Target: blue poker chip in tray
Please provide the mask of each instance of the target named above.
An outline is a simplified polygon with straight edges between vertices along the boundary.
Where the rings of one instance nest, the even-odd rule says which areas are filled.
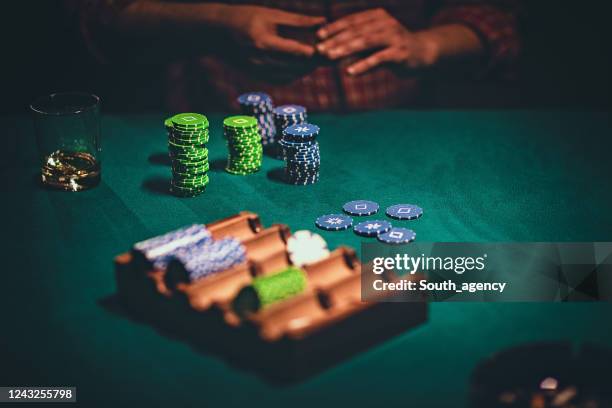
[[[132,252],[138,263],[144,264],[158,268],[164,268],[167,264],[170,258],[179,251],[187,247],[196,246],[210,242],[212,239],[211,234],[204,224],[194,224],[189,226],[185,227],[134,244]]]
[[[212,241],[205,245],[197,248],[186,248],[182,251],[175,253],[168,266],[169,269],[173,274],[175,269],[181,270],[189,276],[189,281],[193,282],[202,278],[230,268],[246,261],[246,250],[239,241],[233,238],[225,238],[216,241]]]

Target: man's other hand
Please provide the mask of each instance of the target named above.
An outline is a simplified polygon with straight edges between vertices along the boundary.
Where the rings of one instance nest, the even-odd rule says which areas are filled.
[[[335,60],[368,51],[372,52],[369,56],[356,62],[347,68],[347,73],[355,75],[360,74],[384,63],[395,63],[410,69],[414,69],[432,66],[438,60],[438,49],[435,41],[431,41],[425,33],[415,33],[410,31],[400,22],[383,9],[373,9],[348,15],[322,27],[316,33],[321,42],[317,45],[318,52],[330,59]]]

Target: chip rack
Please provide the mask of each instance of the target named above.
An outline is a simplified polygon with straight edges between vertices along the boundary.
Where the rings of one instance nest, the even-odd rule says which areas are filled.
[[[264,229],[256,213],[242,212],[237,215],[206,225],[216,239],[232,236],[242,241],[247,249],[247,262],[193,283],[170,279],[160,270],[147,271],[137,268],[129,252],[115,257],[115,271],[119,299],[131,317],[146,322],[173,337],[178,337],[200,350],[220,356],[228,362],[241,368],[254,371],[273,382],[292,382],[306,378],[354,354],[426,321],[428,308],[426,302],[365,302],[361,300],[361,265],[354,250],[345,246],[335,249],[328,258],[303,267],[308,276],[308,288],[301,294],[244,317],[239,316],[231,309],[231,302],[240,289],[250,283],[254,277],[272,273],[291,265],[285,246],[291,230],[280,223]],[[388,274],[385,279],[395,279],[394,274]],[[417,273],[410,279],[420,279]]]

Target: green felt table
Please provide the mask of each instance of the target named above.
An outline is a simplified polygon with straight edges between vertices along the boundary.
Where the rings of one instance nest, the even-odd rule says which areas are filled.
[[[478,361],[505,348],[527,342],[549,340],[568,340],[612,344],[609,303],[534,304],[432,303],[428,322],[303,382],[286,386],[274,385],[161,333],[147,325],[125,318],[111,302],[115,289],[112,258],[136,241],[194,222],[209,222],[245,210],[257,212],[266,226],[276,222],[288,224],[292,230],[314,229],[314,220],[320,215],[339,211],[346,201],[369,198],[384,207],[404,201],[421,205],[426,213],[420,220],[396,222],[415,229],[419,241],[608,241],[612,240],[611,125],[609,114],[593,112],[458,112],[392,111],[349,115],[315,114],[310,119],[321,127],[320,143],[322,154],[321,182],[311,186],[290,186],[278,180],[281,161],[266,158],[261,173],[245,177],[229,175],[223,171],[226,152],[221,131],[222,114],[211,114],[211,182],[206,192],[197,198],[179,199],[167,193],[169,176],[163,115],[103,116],[103,181],[97,188],[76,194],[42,189],[37,185],[34,133],[28,116],[3,119],[6,161],[1,165],[3,230],[2,329],[0,340],[5,355],[0,365],[1,385],[75,385],[81,405],[106,407],[136,404],[154,406],[276,406],[309,407],[322,405],[460,407],[467,404],[469,377]],[[341,244],[358,248],[361,240],[350,231],[321,233],[333,248]]]

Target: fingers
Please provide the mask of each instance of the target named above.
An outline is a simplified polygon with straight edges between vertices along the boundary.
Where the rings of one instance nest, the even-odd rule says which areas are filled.
[[[359,61],[352,65],[347,68],[347,72],[351,75],[358,75],[366,72],[377,66],[382,64],[388,62],[396,60],[395,50],[389,48],[375,53],[368,57]]]
[[[388,37],[380,33],[378,34],[359,36],[341,44],[330,50],[327,54],[329,58],[333,60],[346,57],[360,52],[377,48],[386,47],[388,44]]]
[[[378,18],[383,14],[387,12],[381,9],[374,9],[372,10],[368,10],[361,12],[355,13],[339,19],[323,27],[317,31],[317,36],[322,40],[330,37],[350,27],[363,24]]]
[[[310,27],[320,25],[326,22],[325,17],[319,16],[310,16],[294,13],[282,11],[279,10],[277,13],[276,23],[283,25],[298,27]]]
[[[354,28],[350,28],[341,32],[325,41],[320,43],[316,47],[319,52],[333,59],[338,58],[334,54],[338,54],[339,49],[345,48],[354,40],[360,37],[369,37],[384,30],[386,23],[383,21],[377,22]]]
[[[297,56],[311,57],[315,51],[314,47],[298,42],[298,41],[282,38],[276,35],[267,35],[261,42],[262,44],[262,48],[268,51],[272,51],[291,54]]]
[[[275,34],[269,34],[261,41],[263,49],[270,51],[292,54],[296,56],[311,57],[315,51],[314,47],[294,40],[283,38]],[[309,27],[323,24],[326,21],[324,17],[316,16],[310,16],[278,10],[275,10],[273,18],[273,24],[280,25],[298,27]]]

